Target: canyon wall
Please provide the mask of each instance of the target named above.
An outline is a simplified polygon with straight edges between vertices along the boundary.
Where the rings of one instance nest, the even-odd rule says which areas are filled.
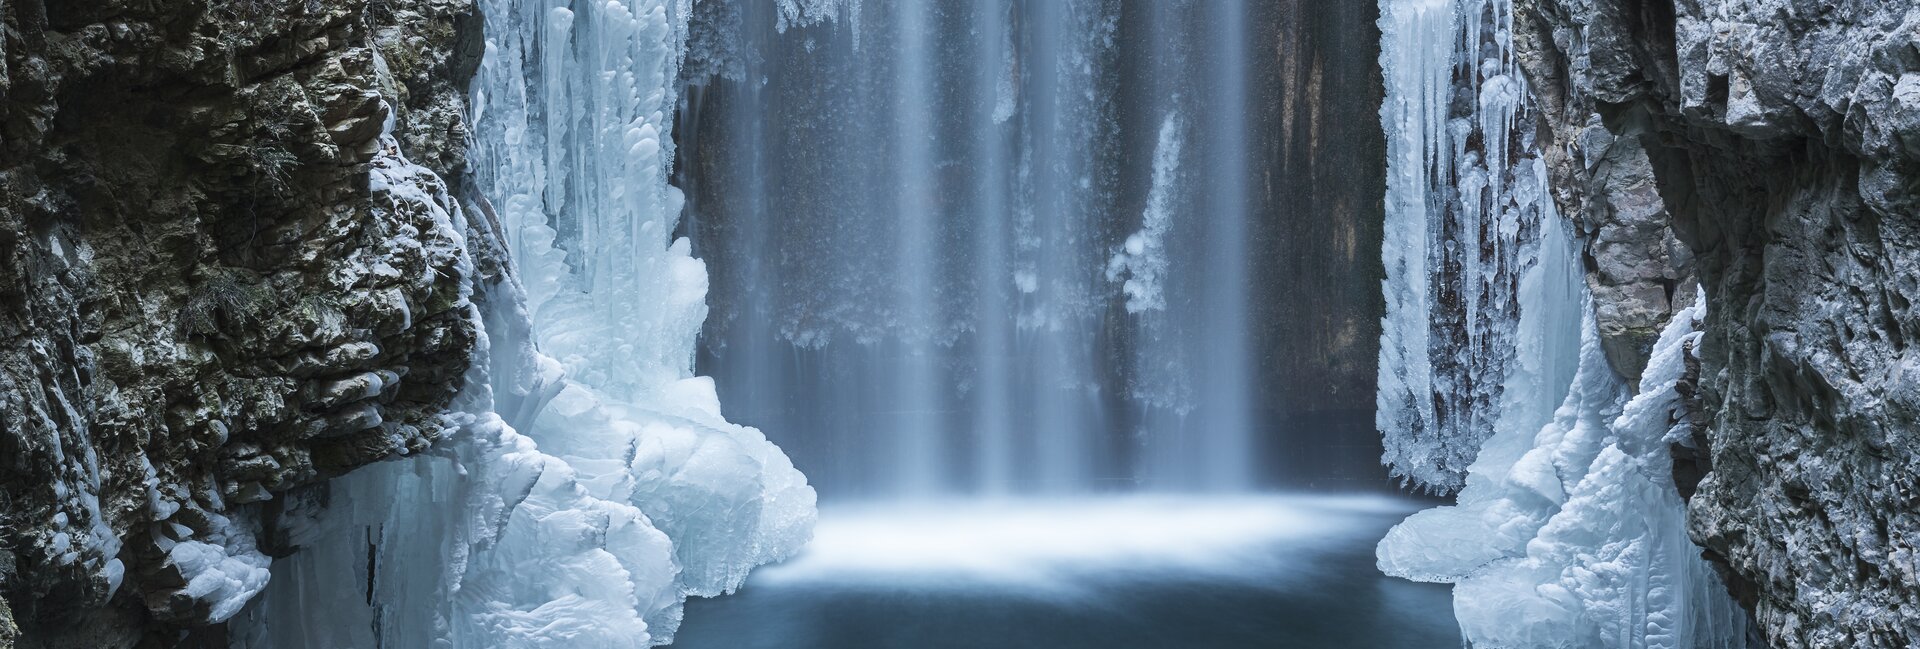
[[[1920,367],[1908,346],[1920,323],[1913,305],[1920,278],[1920,11],[1903,2],[1792,0],[1716,3],[1697,0],[1519,0],[1513,40],[1542,111],[1542,143],[1557,203],[1587,237],[1585,263],[1608,359],[1622,376],[1637,378],[1660,323],[1685,302],[1695,275],[1708,302],[1696,385],[1681,386],[1695,403],[1692,440],[1673,444],[1675,482],[1688,501],[1688,529],[1772,645],[1787,647],[1908,647],[1920,639],[1920,428]]]
[[[267,559],[291,548],[279,498],[378,459],[423,452],[445,433],[440,415],[463,381],[478,334],[463,287],[504,270],[485,219],[468,232],[449,216],[465,165],[464,88],[480,58],[477,18],[468,0],[183,0],[0,1],[0,535],[0,646],[125,646],[204,633],[265,585]],[[1615,372],[1637,381],[1663,324],[1702,287],[1708,302],[1696,376],[1675,387],[1690,398],[1694,439],[1671,448],[1691,533],[1775,646],[1906,647],[1920,640],[1920,365],[1908,349],[1920,284],[1920,12],[1892,0],[1517,0],[1513,46],[1539,107],[1538,136],[1558,208],[1580,231],[1601,346]],[[1281,51],[1293,71],[1322,66]]]
[[[126,646],[147,640],[181,643],[184,631],[226,619],[265,584],[268,559],[286,549],[278,496],[387,457],[424,452],[446,433],[439,415],[460,387],[478,335],[464,289],[474,271],[465,242],[490,240],[489,232],[461,232],[446,179],[464,172],[464,88],[479,60],[478,20],[469,0],[188,0],[183,2],[11,0],[0,4],[0,337],[0,525],[0,646]]]

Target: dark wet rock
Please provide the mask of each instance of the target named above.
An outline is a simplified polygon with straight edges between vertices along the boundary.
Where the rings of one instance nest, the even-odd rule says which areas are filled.
[[[258,546],[262,503],[373,461],[425,450],[445,433],[439,419],[469,362],[477,333],[465,295],[471,269],[451,192],[439,177],[456,178],[465,166],[464,85],[478,59],[478,24],[469,0],[181,0],[14,0],[0,4],[0,525],[0,644],[34,647],[127,646],[208,622],[218,597],[191,597],[185,585],[199,570],[166,549],[190,541],[244,556]]]
[[[1733,594],[1751,608],[1768,643],[1784,647],[1910,647],[1920,643],[1920,371],[1909,347],[1920,323],[1913,306],[1920,278],[1920,19],[1909,3],[1832,0],[1760,0],[1732,4],[1696,0],[1520,0],[1515,39],[1556,140],[1547,146],[1559,201],[1589,232],[1590,279],[1605,328],[1610,310],[1618,330],[1607,352],[1621,372],[1631,375],[1645,323],[1686,293],[1687,256],[1709,302],[1696,397],[1705,414],[1693,448],[1676,448],[1676,478],[1692,492],[1688,517],[1693,537],[1723,570]]]

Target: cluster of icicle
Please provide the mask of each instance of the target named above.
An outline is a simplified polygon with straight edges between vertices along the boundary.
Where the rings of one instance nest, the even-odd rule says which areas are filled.
[[[471,156],[478,196],[491,201],[448,210],[447,219],[459,230],[493,231],[506,244],[509,272],[469,295],[484,334],[467,386],[446,421],[456,431],[435,456],[385,463],[337,480],[325,502],[288,504],[317,510],[310,528],[290,532],[306,550],[276,564],[274,585],[233,630],[240,647],[643,647],[671,642],[687,596],[716,596],[739,588],[751,568],[792,555],[811,537],[815,495],[803,477],[760,432],[724,420],[711,380],[691,375],[695,339],[706,313],[707,274],[684,240],[671,238],[683,199],[667,182],[672,117],[687,7],[662,0],[607,0],[581,4],[545,0],[481,0],[488,44],[472,97],[474,136]]]
[[[853,34],[854,44],[858,46],[858,36],[860,32],[861,0],[775,0],[777,11],[776,30],[783,33],[791,27],[800,27],[815,23],[826,22],[837,22],[843,14],[847,17],[849,32]]]
[[[1390,101],[1383,113],[1393,152],[1387,241],[1389,313],[1382,354],[1380,423],[1395,469],[1421,483],[1459,489],[1457,504],[1420,511],[1393,529],[1377,548],[1378,567],[1388,574],[1420,581],[1455,583],[1455,614],[1469,643],[1479,648],[1730,648],[1746,646],[1746,619],[1686,534],[1685,505],[1672,481],[1670,443],[1690,443],[1688,407],[1677,389],[1700,337],[1705,298],[1675,315],[1657,342],[1636,396],[1603,354],[1572,238],[1545,195],[1544,174],[1535,156],[1516,162],[1505,181],[1477,178],[1473,169],[1441,174],[1448,160],[1476,162],[1471,152],[1460,158],[1457,138],[1475,128],[1490,138],[1511,121],[1524,89],[1517,75],[1495,83],[1503,62],[1482,60],[1477,115],[1441,119],[1459,80],[1453,76],[1460,43],[1481,42],[1484,22],[1459,17],[1494,17],[1501,60],[1506,61],[1508,0],[1383,0],[1384,62]],[[1483,252],[1493,240],[1519,254],[1493,265],[1433,263],[1463,233],[1478,233]],[[1444,315],[1478,290],[1480,299],[1511,301],[1499,310],[1467,310],[1464,322]],[[1473,376],[1491,404],[1468,395],[1407,400],[1410,395],[1453,395],[1462,372]],[[1429,461],[1468,462],[1463,480],[1420,471],[1451,466]],[[1517,276],[1510,294],[1485,291],[1486,279]],[[1437,413],[1438,406],[1482,408],[1476,413]],[[1486,425],[1485,436],[1454,425]],[[1458,185],[1434,184],[1441,178],[1465,179]],[[1441,285],[1464,281],[1458,295]]]
[[[1383,258],[1387,271],[1376,426],[1389,437],[1384,460],[1396,476],[1429,492],[1457,492],[1481,443],[1493,434],[1495,412],[1514,358],[1514,329],[1519,319],[1518,279],[1537,263],[1543,217],[1551,208],[1544,189],[1545,172],[1532,141],[1533,106],[1512,49],[1510,0],[1382,0],[1382,64],[1388,84],[1381,117],[1388,133],[1389,167]]]

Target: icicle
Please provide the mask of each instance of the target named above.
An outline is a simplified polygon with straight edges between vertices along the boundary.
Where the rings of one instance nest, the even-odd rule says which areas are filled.
[[[1390,143],[1386,260],[1389,309],[1383,330],[1378,421],[1394,473],[1428,489],[1458,492],[1457,504],[1418,512],[1389,532],[1376,551],[1381,571],[1408,579],[1455,583],[1455,614],[1473,647],[1596,647],[1630,649],[1743,646],[1745,629],[1736,607],[1686,536],[1685,508],[1671,480],[1668,438],[1687,408],[1675,388],[1698,334],[1704,300],[1676,315],[1663,333],[1634,398],[1606,362],[1571,237],[1549,199],[1546,170],[1524,125],[1532,124],[1530,97],[1512,51],[1510,0],[1382,0],[1383,62],[1389,99],[1382,112]],[[1448,114],[1456,91],[1473,97],[1468,114]]]
[[[1511,10],[1506,0],[1389,0],[1382,3],[1382,65],[1390,82],[1381,118],[1389,133],[1389,196],[1383,257],[1387,268],[1388,313],[1383,322],[1377,425],[1388,442],[1384,461],[1397,476],[1432,492],[1458,491],[1481,443],[1496,432],[1502,393],[1515,363],[1515,336],[1521,311],[1516,281],[1538,262],[1545,194],[1531,188],[1545,179],[1536,154],[1528,150],[1532,134],[1515,126],[1532,123],[1530,95],[1509,50]],[[1458,92],[1475,98],[1467,114],[1454,114]]]
[[[235,644],[244,647],[643,647],[671,642],[685,597],[721,595],[738,588],[751,568],[792,555],[811,534],[815,497],[805,479],[759,431],[726,422],[710,380],[692,376],[693,346],[706,313],[707,274],[685,239],[670,238],[684,198],[666,182],[684,17],[662,0],[608,0],[555,8],[540,0],[484,0],[488,45],[471,98],[477,115],[471,157],[479,194],[490,199],[512,254],[514,275],[494,287],[467,287],[462,306],[477,292],[488,309],[470,313],[482,334],[466,387],[442,422],[453,434],[432,456],[356,472],[333,485],[339,495],[314,527],[329,538],[274,569],[303,573],[244,624],[235,624]],[[375,193],[432,209],[456,242],[468,224],[437,177],[406,161],[389,141],[389,160],[375,162]]]

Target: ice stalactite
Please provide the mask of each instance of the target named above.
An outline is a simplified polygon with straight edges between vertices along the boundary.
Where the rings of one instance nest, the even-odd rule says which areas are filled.
[[[1162,278],[1169,266],[1166,238],[1174,217],[1173,194],[1181,157],[1181,142],[1178,114],[1170,114],[1161,124],[1153,159],[1151,188],[1143,216],[1141,228],[1127,237],[1122,246],[1111,258],[1106,269],[1108,280],[1121,283],[1126,299],[1126,310],[1130,313],[1166,309],[1166,299],[1163,293]]]
[[[749,569],[795,552],[810,534],[814,496],[805,479],[760,432],[725,421],[710,380],[692,376],[693,347],[706,313],[707,276],[703,264],[690,256],[689,241],[671,237],[683,203],[680,192],[666,183],[673,145],[670,136],[686,8],[658,0],[584,4],[577,15],[542,2],[498,0],[483,8],[493,40],[476,84],[476,175],[481,194],[504,202],[499,217],[526,288],[536,348],[559,362],[565,386],[521,425],[542,450],[565,458],[589,496],[633,507],[671,540],[677,576],[670,589],[642,593],[642,599],[718,595],[738,588]],[[655,643],[670,639],[677,603],[651,621]]]
[[[1547,222],[1547,233],[1558,239],[1544,248],[1550,253],[1522,283],[1526,303],[1518,329],[1522,343],[1511,385],[1516,388],[1503,400],[1501,425],[1478,451],[1455,506],[1434,508],[1414,515],[1390,533],[1380,547],[1380,568],[1390,574],[1420,581],[1450,581],[1491,562],[1521,552],[1554,507],[1553,502],[1531,497],[1532,491],[1511,492],[1506,487],[1508,476],[1537,445],[1536,437],[1598,439],[1604,426],[1604,410],[1619,399],[1620,387],[1603,361],[1598,366],[1585,360],[1589,352],[1599,352],[1590,327],[1579,324],[1591,317],[1585,310],[1586,294],[1570,253],[1571,242],[1562,232],[1557,218]],[[1526,465],[1528,479],[1552,479],[1539,474],[1537,464]]]
[[[1455,583],[1455,610],[1465,636],[1476,647],[1740,647],[1746,644],[1745,618],[1686,534],[1684,503],[1672,481],[1669,444],[1689,437],[1690,416],[1679,392],[1705,307],[1682,311],[1668,324],[1635,396],[1605,357],[1576,251],[1579,244],[1548,198],[1546,173],[1527,130],[1527,89],[1512,64],[1506,0],[1384,0],[1383,58],[1389,96],[1383,115],[1391,151],[1387,241],[1389,313],[1383,337],[1379,423],[1394,471],[1425,487],[1458,492],[1457,504],[1418,512],[1388,533],[1376,553],[1381,571],[1412,580]]]
[[[861,7],[861,0],[776,0],[777,15],[776,30],[783,33],[790,27],[798,27],[821,22],[837,22],[844,16],[847,20],[853,43],[857,46],[859,42]]]
[[[759,431],[726,422],[710,380],[691,375],[693,345],[705,315],[706,272],[685,241],[671,238],[683,199],[666,181],[686,6],[647,0],[597,2],[573,6],[535,0],[485,0],[486,53],[472,91],[474,196],[470,210],[449,209],[451,226],[501,241],[469,244],[476,256],[501,255],[505,271],[469,295],[485,334],[465,391],[447,417],[457,432],[431,456],[370,468],[338,481],[309,508],[311,549],[275,564],[282,578],[236,631],[239,646],[640,647],[670,643],[686,596],[716,596],[739,588],[750,569],[795,553],[811,534],[814,495],[804,478]],[[412,183],[439,191],[430,203],[452,205],[437,179]]]
[[[1443,481],[1438,462],[1421,460],[1442,450],[1435,437],[1432,391],[1431,338],[1427,319],[1431,309],[1429,261],[1431,243],[1430,200],[1443,194],[1429,186],[1432,167],[1447,161],[1432,155],[1434,144],[1441,140],[1445,112],[1451,91],[1451,57],[1436,56],[1454,42],[1452,5],[1446,0],[1421,2],[1381,2],[1383,40],[1381,64],[1387,80],[1381,121],[1388,132],[1389,167],[1383,258],[1387,279],[1382,283],[1387,305],[1380,348],[1377,426],[1389,439],[1384,460],[1397,474]],[[1436,468],[1435,472],[1415,473],[1428,465]]]
[[[1381,111],[1389,142],[1389,184],[1383,253],[1388,311],[1383,323],[1376,425],[1388,439],[1384,460],[1396,476],[1427,490],[1450,493],[1459,490],[1481,444],[1494,434],[1504,384],[1515,360],[1513,340],[1519,317],[1518,279],[1537,262],[1543,212],[1549,210],[1531,127],[1534,108],[1511,49],[1511,6],[1506,0],[1388,0],[1381,2],[1382,64],[1387,80],[1387,99]]]

